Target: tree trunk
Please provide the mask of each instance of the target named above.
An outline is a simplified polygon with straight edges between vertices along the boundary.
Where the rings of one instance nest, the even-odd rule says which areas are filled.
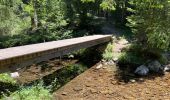
[[[34,13],[32,17],[31,16],[32,29],[32,30],[36,30],[38,27],[38,18],[36,8],[36,0],[33,1]]]

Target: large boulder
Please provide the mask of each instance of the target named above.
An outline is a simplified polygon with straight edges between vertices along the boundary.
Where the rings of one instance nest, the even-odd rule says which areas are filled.
[[[163,70],[163,68],[159,62],[157,61],[152,61],[152,62],[148,64],[148,67],[150,71],[155,72],[159,72]]]
[[[149,72],[148,66],[147,68],[145,65],[142,65],[136,68],[138,69],[135,70],[135,74],[143,76],[147,75]]]

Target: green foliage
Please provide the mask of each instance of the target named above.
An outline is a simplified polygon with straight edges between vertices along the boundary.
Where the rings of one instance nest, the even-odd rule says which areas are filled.
[[[27,18],[21,18],[20,14],[21,14],[20,10],[19,9],[19,5],[22,5],[22,2],[19,0],[18,0],[11,2],[7,0],[3,0],[5,1],[0,2],[0,32],[1,30],[0,36],[9,35],[11,35],[18,34],[22,32],[22,30],[27,29],[29,26],[29,22],[28,24],[29,18],[25,17]]]
[[[119,57],[118,61],[120,62],[118,63],[127,64],[134,64],[139,65],[144,63],[144,60],[141,55],[140,57],[139,54],[137,54],[130,52],[122,52],[120,56]]]
[[[100,6],[102,9],[107,11],[108,10],[113,10],[113,11],[117,9],[115,8],[116,4],[114,0],[103,0],[101,4],[100,5]]]
[[[13,3],[5,1],[5,3],[0,3],[0,30],[1,31],[0,36],[0,48],[16,46],[34,43],[38,43],[48,41],[64,39],[73,37],[72,36],[72,31],[67,28],[66,26],[68,25],[66,17],[66,12],[67,8],[65,2],[62,0],[55,0],[49,1],[45,0],[41,0],[33,1],[35,0],[25,1],[17,0],[14,2],[15,1],[11,2]],[[38,28],[34,28],[35,26],[35,20],[37,20],[38,24]]]
[[[24,87],[17,91],[13,93],[8,97],[4,97],[4,99],[3,100],[11,99],[14,100],[52,100],[52,96],[49,92],[49,90],[45,89],[42,85],[38,84],[37,86],[25,87]]]
[[[95,0],[81,0],[83,3],[88,2],[95,2]]]
[[[132,7],[128,9],[133,13],[133,14],[127,18],[129,23],[127,25],[132,28],[133,32],[136,33],[136,37],[139,43],[141,43],[143,47],[148,47],[146,48],[152,49],[167,50],[169,47],[170,31],[169,26],[170,28],[170,13],[169,15],[170,9],[170,5],[169,0],[130,0],[129,3],[130,3]]]
[[[146,56],[148,56],[144,50],[142,49],[140,45],[136,44],[131,44],[130,46],[126,47],[123,51],[119,56],[118,59],[119,63],[124,64],[129,64],[140,65],[145,63],[145,62],[150,58]]]
[[[65,71],[67,71],[67,73],[71,73],[69,74],[73,73],[73,75],[78,75],[85,71],[86,69],[87,71],[87,66],[86,66],[82,64],[73,64],[75,65],[71,65],[67,66]],[[64,73],[64,72],[63,71],[63,73]]]
[[[106,48],[103,54],[102,55],[103,59],[107,61],[114,59],[113,58],[113,47],[112,43],[109,43]]]
[[[113,52],[105,52],[103,55],[103,59],[107,61],[114,59],[113,58]]]
[[[130,45],[131,46],[125,48],[124,50],[123,48],[123,52],[118,56],[118,59],[119,63],[123,64],[127,64],[140,65],[144,64],[150,61],[158,60],[158,61],[162,63],[160,64],[167,64],[168,60],[167,62],[167,57],[163,55],[157,50],[153,50],[145,48],[144,49],[141,45],[137,44],[134,44]]]
[[[0,75],[0,82],[7,83],[16,84],[16,80],[12,78],[9,74],[5,73],[1,74]]]

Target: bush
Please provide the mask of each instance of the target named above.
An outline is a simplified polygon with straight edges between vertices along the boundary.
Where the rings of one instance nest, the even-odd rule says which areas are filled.
[[[140,45],[138,44],[133,44],[130,46],[125,48],[121,54],[120,55],[118,61],[119,59],[119,63],[123,63],[126,64],[130,63],[131,64],[135,64],[140,65],[148,62],[149,61],[153,60],[157,60],[163,64],[166,64],[167,62],[167,57],[161,54],[162,53],[157,50],[150,49],[144,48]]]
[[[0,82],[7,83],[16,84],[16,80],[12,78],[9,74],[5,73],[4,74],[0,74]]]
[[[2,99],[3,95],[9,95],[10,94],[9,91],[12,92],[19,88],[19,87],[16,80],[12,78],[9,74],[5,73],[1,74],[0,75],[0,99],[1,97]]]
[[[170,18],[170,13],[169,15],[170,9],[170,4],[169,0],[163,0],[165,1],[159,0],[129,0],[130,5],[132,5],[128,9],[132,14],[131,16],[127,17],[127,22],[128,20],[127,26],[129,26],[133,31],[136,35],[136,39],[141,45],[144,48],[152,49],[165,51],[169,49],[170,41],[169,43],[170,35],[170,28],[169,30],[170,24],[169,25]]]
[[[139,65],[143,63],[144,62],[142,56],[139,55],[131,52],[125,52],[121,53],[121,54],[118,60],[120,62],[118,63],[128,64],[132,64]]]
[[[22,89],[17,91],[13,93],[8,97],[5,97],[1,100],[52,100],[52,96],[49,92],[49,90],[45,89],[42,85],[38,85],[36,86],[35,86],[23,88]]]
[[[112,60],[113,56],[113,52],[107,52],[103,54],[103,59],[107,61],[108,61]]]
[[[103,59],[107,61],[114,59],[113,58],[113,45],[110,43],[109,43],[106,48],[103,54],[102,55]]]

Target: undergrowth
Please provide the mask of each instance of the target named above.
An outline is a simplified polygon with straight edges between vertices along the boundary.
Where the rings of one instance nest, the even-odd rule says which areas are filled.
[[[22,87],[17,91],[16,91],[9,96],[3,96],[5,97],[1,99],[4,100],[52,100],[52,96],[48,89],[44,88],[42,84],[39,84],[34,86],[28,87]]]
[[[119,60],[118,58],[119,63],[124,64],[128,64],[141,65],[154,60],[158,60],[160,63],[165,64],[167,62],[167,58],[163,56],[162,56],[161,52],[155,50],[151,50],[143,48],[141,48],[141,46],[136,44],[132,44],[132,45],[124,49],[122,53],[119,56]]]
[[[106,48],[103,54],[102,55],[103,59],[107,61],[114,59],[113,58],[113,47],[112,43],[109,43]]]
[[[8,73],[2,73],[4,74],[0,74],[0,82],[7,83],[16,84],[16,80],[11,77]]]

